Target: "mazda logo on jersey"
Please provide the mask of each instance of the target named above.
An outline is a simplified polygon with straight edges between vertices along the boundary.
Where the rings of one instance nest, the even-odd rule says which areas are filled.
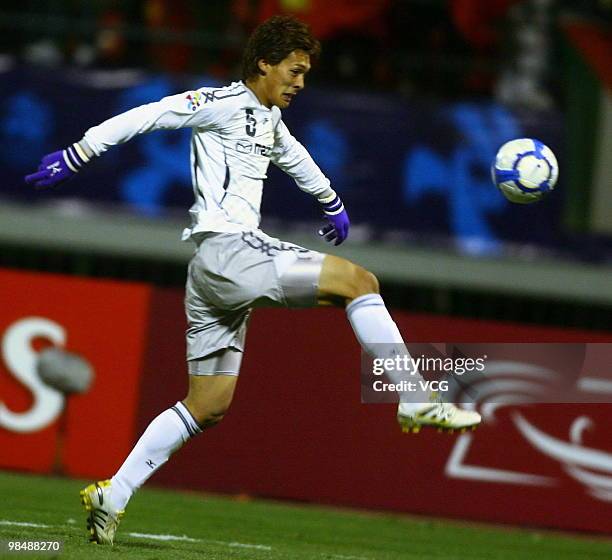
[[[236,151],[242,154],[251,154],[260,155],[266,157],[270,157],[272,146],[268,146],[257,143],[241,141],[236,142]]]

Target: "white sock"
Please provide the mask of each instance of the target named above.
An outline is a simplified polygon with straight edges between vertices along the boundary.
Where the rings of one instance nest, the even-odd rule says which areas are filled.
[[[367,354],[375,358],[391,358],[398,354],[398,346],[400,354],[410,355],[399,330],[389,313],[380,294],[373,293],[357,297],[347,305],[346,310],[349,321],[362,348]],[[418,394],[412,395],[406,392],[399,393],[399,399],[402,404],[402,411],[406,412],[419,408],[427,396],[420,390]],[[401,381],[394,372],[387,372],[387,376],[395,383]],[[420,373],[416,372],[411,378],[417,382],[423,379]],[[418,396],[418,402],[412,402]]]
[[[118,471],[112,478],[112,503],[118,509],[123,511],[133,493],[188,440],[202,431],[188,410],[181,402],[177,402],[174,406],[164,411],[151,422],[134,447]]]

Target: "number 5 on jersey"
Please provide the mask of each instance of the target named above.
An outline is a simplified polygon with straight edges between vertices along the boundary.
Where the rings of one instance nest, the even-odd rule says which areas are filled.
[[[250,137],[254,137],[256,134],[256,127],[257,121],[253,114],[253,109],[245,108],[246,114],[246,124],[245,128],[246,132]]]

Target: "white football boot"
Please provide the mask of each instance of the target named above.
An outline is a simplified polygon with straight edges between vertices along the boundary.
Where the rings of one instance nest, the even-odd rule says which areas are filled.
[[[87,525],[90,535],[90,541],[99,544],[113,545],[114,537],[121,519],[125,511],[114,509],[110,496],[111,492],[111,480],[105,480],[91,484],[80,491],[81,502],[88,513]]]
[[[481,416],[478,412],[462,409],[457,407],[451,403],[445,403],[435,398],[429,403],[424,403],[419,407],[415,409],[414,405],[406,403],[400,403],[398,407],[397,418],[403,432],[408,433],[418,433],[422,427],[438,428],[438,431],[452,433],[456,430],[462,433],[468,430],[475,430],[478,425],[481,421]]]

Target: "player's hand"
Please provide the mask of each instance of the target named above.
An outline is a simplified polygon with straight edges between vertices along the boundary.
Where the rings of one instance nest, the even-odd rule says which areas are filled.
[[[75,144],[65,149],[48,154],[43,157],[39,166],[38,171],[25,177],[25,182],[30,185],[40,188],[53,187],[62,183],[74,176],[88,160],[84,154],[80,153]]]
[[[323,211],[329,223],[319,230],[318,233],[326,242],[334,242],[335,246],[340,245],[348,236],[350,222],[346,211],[340,198],[337,195],[331,202],[323,204]]]

